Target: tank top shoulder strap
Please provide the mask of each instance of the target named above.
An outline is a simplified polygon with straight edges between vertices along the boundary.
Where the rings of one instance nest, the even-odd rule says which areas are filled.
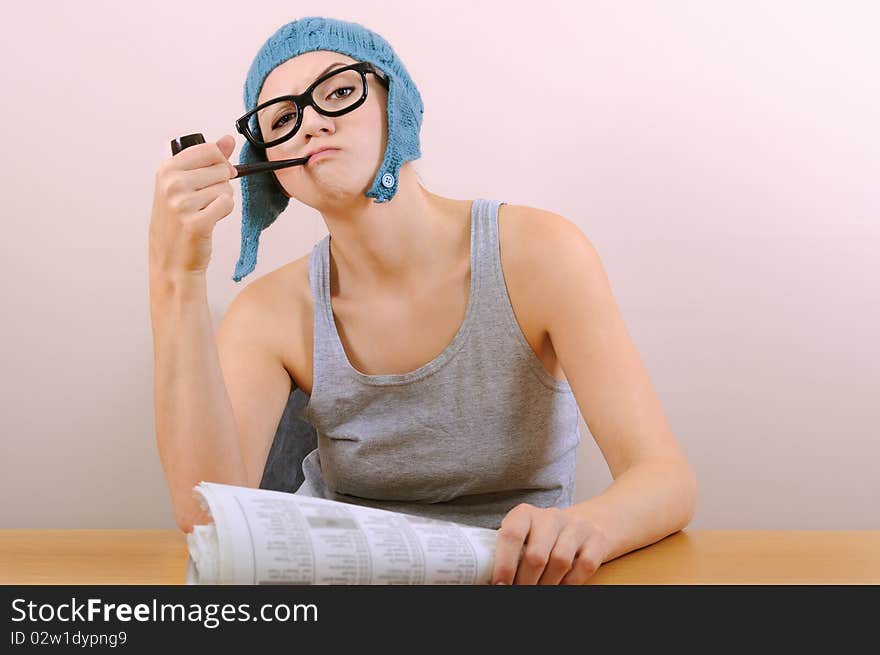
[[[471,217],[474,222],[474,237],[472,246],[476,251],[473,259],[475,266],[471,273],[476,276],[476,292],[479,297],[478,312],[484,320],[497,317],[500,307],[498,300],[499,295],[498,274],[500,267],[498,252],[499,247],[497,218],[502,201],[489,199],[475,199]]]
[[[314,245],[309,257],[309,279],[314,314],[313,345],[314,367],[326,365],[335,354],[335,350],[333,342],[333,331],[329,322],[332,318],[332,310],[329,304],[329,288],[325,289],[325,285],[329,285],[329,243],[330,235],[328,234]]]
[[[504,275],[501,257],[500,232],[500,208],[505,202],[498,200],[481,200],[475,217],[477,221],[476,244],[478,251],[478,264],[477,268],[479,296],[478,309],[480,325],[491,326],[497,335],[504,335],[505,347],[518,354],[542,384],[553,391],[570,392],[571,388],[567,380],[557,380],[546,369],[528,342],[521,328],[512,305]]]

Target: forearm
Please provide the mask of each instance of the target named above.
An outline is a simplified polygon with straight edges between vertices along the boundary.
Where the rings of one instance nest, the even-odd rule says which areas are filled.
[[[202,479],[244,486],[246,481],[234,416],[222,375],[211,321],[204,279],[194,278],[186,283],[175,283],[154,275],[151,279],[151,312],[154,341],[154,402],[158,450],[168,483],[178,525],[188,533],[193,523],[207,523],[207,516],[192,495],[192,487]]]
[[[622,474],[601,494],[580,503],[575,504],[565,510],[592,521],[604,533],[608,546],[608,551],[603,561],[608,561],[634,550],[654,543],[684,528],[693,517],[696,503],[696,483],[692,470],[685,462],[665,460],[651,460],[634,465]]]

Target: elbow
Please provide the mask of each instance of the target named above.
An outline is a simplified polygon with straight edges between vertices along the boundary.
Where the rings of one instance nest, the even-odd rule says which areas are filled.
[[[698,490],[697,478],[693,470],[687,465],[683,474],[682,478],[685,482],[682,488],[682,512],[683,516],[680,529],[684,529],[693,519],[696,513]]]
[[[697,479],[694,471],[690,465],[682,459],[678,459],[671,467],[666,469],[666,474],[669,484],[667,488],[668,494],[667,517],[669,528],[675,532],[682,530],[690,524],[696,513],[698,490]]]
[[[180,517],[179,516],[176,520],[177,525],[181,532],[185,534],[191,533],[193,529],[193,521]]]
[[[174,503],[174,511],[175,521],[178,527],[184,534],[191,533],[196,525],[205,524],[209,524],[213,522],[211,515],[207,512],[195,498],[191,497]]]
[[[662,478],[666,481],[666,496],[667,500],[664,514],[669,528],[676,532],[686,528],[695,516],[697,504],[698,488],[696,475],[692,467],[681,456],[672,461],[663,460]]]
[[[175,521],[178,528],[185,534],[192,532],[194,523],[195,523],[191,514],[183,511],[180,511],[175,508]]]

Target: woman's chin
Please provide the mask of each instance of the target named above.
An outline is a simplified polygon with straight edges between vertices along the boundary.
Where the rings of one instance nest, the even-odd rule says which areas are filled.
[[[313,192],[315,198],[338,203],[349,203],[363,196],[365,191],[352,185],[350,180],[326,179],[328,180],[316,180],[316,184]]]

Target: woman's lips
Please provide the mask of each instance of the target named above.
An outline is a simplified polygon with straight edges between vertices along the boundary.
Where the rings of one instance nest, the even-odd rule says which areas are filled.
[[[308,163],[311,163],[317,159],[322,158],[331,154],[337,151],[337,148],[329,148],[314,154],[309,158]]]

